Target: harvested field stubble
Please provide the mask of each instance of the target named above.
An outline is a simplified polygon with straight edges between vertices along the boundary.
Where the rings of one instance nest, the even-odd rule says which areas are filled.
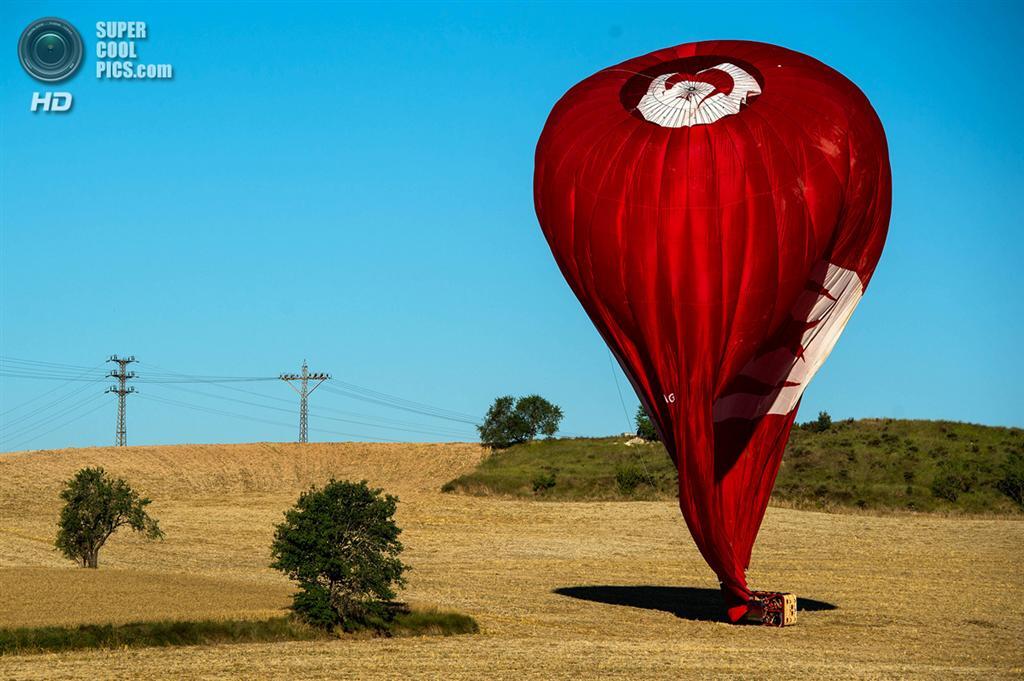
[[[439,485],[473,468],[481,454],[474,445],[251,445],[72,450],[0,455],[0,626],[132,621],[155,611],[154,617],[262,617],[283,612],[291,586],[267,566],[272,527],[301,490],[332,477],[366,480],[401,496],[398,518],[412,571],[406,600],[471,614],[482,625],[478,636],[262,644],[83,652],[0,658],[0,678],[453,678],[922,678],[1019,678],[1024,668],[1020,564],[1024,559],[1024,523],[1015,520],[839,515],[770,508],[755,551],[750,580],[755,588],[781,589],[837,607],[801,612],[798,626],[783,630],[733,626],[710,620],[707,590],[716,587],[672,502],[584,503],[509,501],[438,493]],[[92,574],[74,567],[52,550],[59,483],[81,466],[100,464],[154,498],[152,510],[168,534],[165,542],[149,543],[128,535],[115,537],[101,555],[101,571]]]

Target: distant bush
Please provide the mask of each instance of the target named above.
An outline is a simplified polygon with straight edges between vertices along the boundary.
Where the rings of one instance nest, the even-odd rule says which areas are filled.
[[[805,423],[802,427],[808,431],[822,433],[828,431],[832,426],[832,417],[825,411],[820,411],[817,420]]]
[[[657,431],[652,420],[642,405],[639,404],[635,415],[636,433],[637,436],[647,441],[652,442],[660,441]]]
[[[952,462],[947,460],[940,465],[939,470],[932,482],[931,489],[934,496],[954,503],[961,495],[971,491],[977,482],[977,475],[970,467],[962,461]]]
[[[534,440],[539,435],[553,438],[564,415],[561,408],[538,395],[530,395],[516,399],[510,395],[496,398],[485,416],[484,421],[478,428],[482,443],[493,448],[506,448],[513,445]]]
[[[633,465],[619,466],[616,470],[615,477],[617,486],[620,492],[625,495],[632,494],[639,485],[647,481],[642,471],[637,467]]]
[[[110,477],[101,467],[91,468],[87,467],[78,471],[73,478],[65,483],[65,488],[59,495],[66,503],[60,514],[58,534],[55,543],[56,547],[68,558],[87,568],[98,568],[98,554],[108,539],[119,529],[126,526],[150,539],[158,539],[164,537],[157,521],[149,516],[145,509],[151,503],[150,499],[141,497],[124,479]]]
[[[1003,475],[996,485],[998,490],[1019,505],[1024,507],[1024,456],[1018,453],[1015,453],[1010,455],[1003,467]]]
[[[554,472],[543,472],[537,474],[532,480],[532,489],[535,494],[541,494],[555,487],[556,483],[556,478]]]
[[[397,557],[404,548],[398,538],[401,531],[393,519],[398,499],[368,486],[365,480],[359,483],[331,480],[323,489],[314,488],[302,494],[294,507],[286,512],[284,522],[277,526],[272,547],[273,566],[298,583],[299,589],[293,598],[292,610],[308,624],[328,630],[339,627],[347,631],[374,625],[388,616],[388,603],[396,596],[395,589],[405,585],[403,574],[410,568]]]

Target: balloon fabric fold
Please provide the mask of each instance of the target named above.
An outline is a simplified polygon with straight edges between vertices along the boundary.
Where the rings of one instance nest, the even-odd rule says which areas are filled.
[[[751,594],[744,576],[804,389],[831,351],[872,276],[885,240],[891,207],[891,178],[885,135],[877,115],[862,92],[841,74],[808,56],[776,46],[747,41],[707,41],[664,49],[602,70],[570,89],[553,108],[537,145],[534,190],[538,219],[563,275],[631,381],[677,467],[680,509],[698,548],[720,580],[731,621],[744,617]]]

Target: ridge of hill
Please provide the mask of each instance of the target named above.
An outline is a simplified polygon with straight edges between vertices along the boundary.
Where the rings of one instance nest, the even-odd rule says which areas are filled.
[[[793,428],[773,492],[772,503],[827,510],[841,508],[1021,515],[1024,480],[1024,430],[945,421],[882,419],[850,420],[827,424],[813,421]],[[493,452],[472,471],[445,483],[442,491],[557,500],[625,500],[674,498],[676,494],[676,470],[661,443],[626,445],[627,437],[581,438],[536,441]]]
[[[477,443],[275,443],[263,442],[243,444],[210,444],[83,448],[18,452],[0,455],[0,516],[57,506],[60,487],[81,467],[98,465],[129,482],[144,494],[158,500],[210,498],[226,494],[297,494],[313,485],[322,485],[331,478],[365,480],[400,495],[434,490],[454,473],[471,470],[485,453]]]

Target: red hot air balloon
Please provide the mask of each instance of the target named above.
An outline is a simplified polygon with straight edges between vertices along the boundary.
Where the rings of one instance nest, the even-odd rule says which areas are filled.
[[[730,620],[740,620],[751,607],[745,572],[804,389],[831,350],[866,288],[883,248],[891,208],[891,178],[886,141],[880,121],[863,93],[841,74],[810,57],[778,46],[746,41],[708,41],[660,50],[600,71],[569,90],[551,111],[536,150],[535,201],[539,221],[563,275],[620,363],[658,429],[678,471],[680,508],[696,544],[721,582]]]

